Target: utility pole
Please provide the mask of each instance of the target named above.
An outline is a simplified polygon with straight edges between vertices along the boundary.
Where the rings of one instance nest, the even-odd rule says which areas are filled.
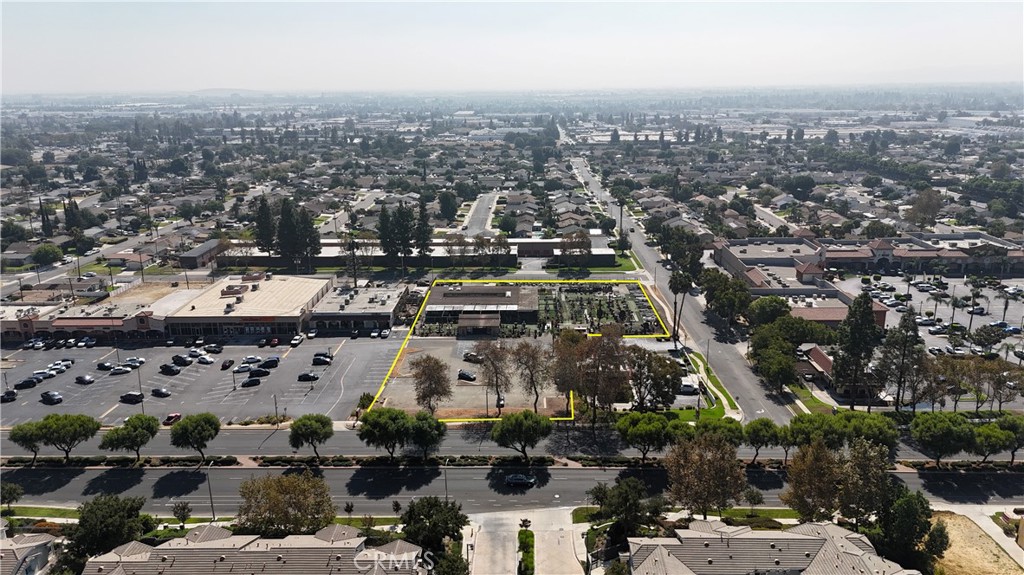
[[[444,473],[445,495],[445,500],[447,504],[449,498],[448,491],[447,472],[447,468],[450,458],[446,458],[445,463],[443,469]]]

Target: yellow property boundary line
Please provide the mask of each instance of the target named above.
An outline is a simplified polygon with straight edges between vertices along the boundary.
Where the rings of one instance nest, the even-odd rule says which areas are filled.
[[[558,284],[588,283],[597,284],[636,284],[641,291],[663,331],[663,334],[641,335],[625,335],[623,339],[642,339],[647,338],[670,337],[670,333],[652,301],[646,289],[640,281],[635,279],[624,280],[620,279],[599,280],[595,279],[578,279],[574,280],[546,279],[520,280],[508,279],[434,279],[426,293],[414,319],[374,398],[366,412],[371,411],[377,403],[400,360],[419,321],[429,297],[431,291],[435,285],[456,283],[463,284]],[[439,420],[446,423],[471,423],[500,421],[500,418],[452,418]],[[574,396],[570,390],[570,415],[566,417],[554,417],[550,421],[571,421],[575,420]],[[588,337],[598,337],[601,335],[587,333]]]

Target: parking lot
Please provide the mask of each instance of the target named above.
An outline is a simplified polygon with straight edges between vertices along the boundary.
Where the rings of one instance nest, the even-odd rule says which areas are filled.
[[[921,291],[903,281],[902,276],[893,276],[887,275],[882,277],[882,282],[887,282],[897,289],[893,292],[887,292],[877,301],[883,301],[892,294],[910,294],[911,304],[917,313],[922,316],[931,311],[935,318],[941,318],[946,325],[954,321],[965,326],[970,325],[972,330],[980,326],[995,322],[1004,321],[1004,304],[1005,306],[1005,321],[1008,326],[1024,327],[1024,296],[1015,301],[996,297],[1001,290],[989,287],[981,288],[981,296],[975,301],[977,305],[985,308],[985,314],[968,314],[968,308],[953,309],[948,303],[952,297],[970,297],[971,287],[967,286],[964,278],[942,278],[949,285],[943,290],[951,296],[941,301],[930,299],[930,293]],[[920,326],[919,333],[924,338],[926,347],[937,347],[944,350],[948,344],[948,336],[928,334],[928,326]],[[861,285],[860,275],[838,283],[841,289],[855,295],[861,293]],[[886,315],[886,328],[893,327],[898,324],[902,315],[892,307]],[[1011,343],[1016,349],[1021,349],[1024,343],[1020,334],[1008,334],[1002,344]],[[1016,278],[1003,281],[1003,287],[1024,287],[1024,279]],[[1010,353],[1010,360],[1017,361]],[[923,276],[918,276],[916,280],[923,280]],[[999,355],[1006,356],[1005,350]]]
[[[225,423],[275,414],[275,400],[279,414],[293,417],[308,413],[324,413],[336,420],[346,420],[355,408],[362,393],[376,393],[406,333],[402,330],[385,339],[318,338],[304,341],[294,349],[284,341],[276,347],[259,347],[253,342],[228,342],[220,354],[209,354],[215,360],[212,365],[193,364],[183,368],[177,376],[160,373],[160,364],[170,363],[174,354],[188,355],[189,347],[150,346],[130,348],[98,347],[43,350],[4,349],[3,356],[4,389],[13,389],[16,383],[52,362],[65,358],[76,361],[66,372],[45,380],[33,388],[19,390],[17,400],[4,404],[0,414],[0,425],[5,427],[41,418],[50,413],[81,413],[96,417],[105,425],[117,425],[128,416],[143,411],[161,418],[172,412],[186,414],[207,411],[214,413]],[[224,359],[233,359],[236,367],[248,354],[262,357],[279,356],[282,362],[256,387],[242,387],[246,374],[220,369]],[[119,376],[96,368],[99,362],[121,363],[130,357],[140,357],[146,360],[140,369]],[[335,356],[330,366],[311,366],[314,353],[327,351]],[[40,393],[54,390],[63,396],[63,402],[55,405],[43,404]],[[122,394],[141,391],[146,399],[140,404],[122,403],[119,399]],[[298,375],[310,371],[320,375],[316,382],[299,382]],[[95,378],[95,382],[87,385],[75,384],[75,377],[87,374]],[[171,395],[163,399],[152,395],[153,388],[165,388]]]

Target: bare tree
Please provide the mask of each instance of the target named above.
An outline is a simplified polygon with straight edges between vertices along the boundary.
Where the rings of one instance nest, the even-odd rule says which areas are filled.
[[[541,392],[548,385],[552,359],[550,348],[534,340],[527,340],[523,339],[511,350],[511,360],[520,379],[521,386],[526,392],[534,394],[534,412],[538,412],[538,406]]]

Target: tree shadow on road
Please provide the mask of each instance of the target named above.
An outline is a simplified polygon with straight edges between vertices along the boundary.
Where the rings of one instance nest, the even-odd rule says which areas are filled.
[[[90,480],[82,491],[83,495],[115,494],[122,493],[142,482],[145,473],[144,469],[136,468],[122,469],[114,468],[107,470]]]
[[[65,487],[77,477],[85,473],[85,469],[79,468],[48,469],[38,468],[20,468],[9,471],[5,471],[3,475],[4,481],[18,484],[23,488],[25,495],[41,495],[51,493]]]
[[[1014,474],[971,472],[965,473],[934,472],[919,472],[924,492],[955,504],[989,504],[994,497],[1012,501],[1024,501],[1024,481],[1020,480],[1019,474]],[[897,473],[896,480],[903,480]]]
[[[354,472],[346,485],[347,493],[354,496],[364,496],[370,499],[383,499],[397,495],[403,491],[415,491],[428,485],[443,474],[438,468],[407,468],[403,469],[374,467],[361,467]]]
[[[184,496],[192,493],[198,490],[205,482],[207,478],[207,474],[201,471],[190,469],[175,471],[167,474],[160,477],[153,485],[153,498],[158,499]]]
[[[551,481],[551,475],[547,467],[491,467],[486,476],[489,488],[495,492],[504,495],[520,495],[528,493],[532,489],[546,486]],[[505,477],[511,474],[520,474],[532,476],[537,479],[534,486],[508,485],[505,481]]]
[[[549,455],[563,457],[575,454],[599,456],[597,455],[618,455],[623,447],[619,436],[615,430],[605,427],[597,428],[592,431],[589,427],[566,425],[562,428],[556,428],[548,438],[546,445],[546,451]]]
[[[621,470],[618,475],[617,480],[622,480],[632,477],[639,479],[646,487],[649,496],[664,494],[668,488],[668,478],[667,473],[663,468],[645,467],[629,467]]]
[[[490,441],[492,424],[488,423],[475,423],[462,426],[459,432],[463,440],[469,443],[476,443],[479,445],[486,441]]]

